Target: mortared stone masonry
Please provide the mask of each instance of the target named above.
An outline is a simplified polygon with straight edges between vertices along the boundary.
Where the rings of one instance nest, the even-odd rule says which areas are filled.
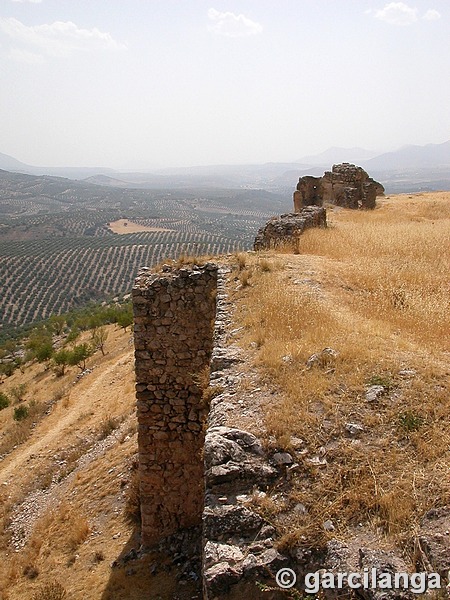
[[[141,269],[133,288],[134,331],[140,489],[142,522],[142,547],[150,547],[181,529],[201,524],[204,496],[204,481],[203,450],[208,407],[202,403],[202,390],[199,385],[198,375],[209,367],[213,345],[214,322],[216,310],[217,266],[211,263],[200,265],[188,265],[178,268],[166,264],[156,273],[147,268]]]

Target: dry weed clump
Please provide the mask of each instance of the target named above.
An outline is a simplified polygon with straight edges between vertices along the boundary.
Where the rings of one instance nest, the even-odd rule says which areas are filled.
[[[40,587],[38,591],[33,595],[32,600],[65,600],[67,597],[67,593],[65,589],[59,582],[55,581],[44,585]]]
[[[167,259],[153,266],[152,269],[153,272],[161,272],[164,265],[168,265],[174,268],[180,268],[189,266],[194,265],[202,266],[208,262],[213,261],[218,257],[214,255],[202,255],[188,254],[182,253],[175,259]]]
[[[100,441],[106,438],[110,435],[118,428],[120,424],[123,419],[118,416],[107,415],[101,422],[100,424],[98,436]]]
[[[89,535],[91,530],[89,523],[85,515],[75,508],[68,502],[64,501],[52,510],[44,515],[37,524],[31,536],[27,546],[30,552],[33,548],[36,555],[42,554],[51,541],[52,547],[52,551],[59,549],[70,554],[75,552],[80,545],[85,542]]]
[[[258,280],[261,275],[281,268],[281,263],[276,258],[276,253],[272,251],[268,251],[260,254],[256,254],[252,252],[239,252],[232,256],[230,261],[236,278],[240,283],[242,287],[246,287],[252,285],[253,281]]]
[[[260,506],[282,532],[281,547],[299,543],[324,543],[331,535],[322,524],[331,519],[336,534],[361,525],[399,539],[413,530],[424,513],[431,508],[446,505],[450,502],[450,405],[447,373],[443,359],[446,348],[443,327],[448,311],[448,299],[444,283],[450,271],[449,258],[441,255],[450,229],[439,213],[439,201],[432,210],[416,201],[411,209],[403,199],[397,206],[393,200],[371,213],[339,212],[331,230],[307,230],[300,240],[302,252],[321,256],[310,256],[321,283],[317,286],[297,282],[306,257],[284,256],[288,269],[260,272],[248,287],[241,287],[237,319],[246,328],[240,343],[254,348],[262,376],[279,389],[278,401],[267,406],[265,418],[269,446],[291,452],[299,466],[291,475],[289,492],[275,490]],[[332,361],[307,366],[308,358],[328,347],[337,351]],[[371,385],[383,385],[383,393],[376,402],[368,402],[365,393]],[[295,449],[290,441],[294,436],[305,441],[301,452]],[[413,370],[410,378],[399,375],[405,366]],[[349,433],[348,423],[360,426],[359,433]],[[299,515],[293,508],[299,501],[306,509]],[[446,205],[441,215],[450,217]],[[436,213],[433,223],[429,212]]]

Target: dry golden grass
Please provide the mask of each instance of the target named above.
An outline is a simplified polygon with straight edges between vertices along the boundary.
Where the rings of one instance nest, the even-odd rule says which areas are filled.
[[[216,262],[218,256],[210,255],[204,255],[186,254],[182,253],[175,259],[165,259],[152,267],[152,272],[161,272],[163,266],[168,265],[174,269],[185,267],[192,265],[197,265],[201,266],[210,261]]]
[[[337,531],[342,533],[360,523],[380,533],[402,536],[414,529],[425,510],[450,503],[450,405],[448,385],[448,297],[450,202],[449,193],[418,197],[385,199],[374,212],[335,211],[331,216],[332,226],[327,230],[309,230],[300,238],[299,249],[276,257],[284,263],[284,270],[255,270],[253,263],[261,258],[271,261],[272,253],[247,258],[245,269],[253,272],[238,304],[238,324],[246,325],[241,344],[255,348],[262,375],[279,389],[279,401],[267,407],[266,426],[270,444],[291,451],[301,466],[292,476],[290,491],[283,490],[281,503],[275,490],[272,497],[263,501],[262,511],[271,515],[283,535],[282,546],[305,540],[323,542],[330,534],[324,531],[323,522],[331,518]],[[306,368],[307,358],[327,347],[335,349],[339,355],[322,366]],[[386,394],[376,402],[370,404],[364,397],[368,385],[383,382]],[[290,441],[292,436],[303,439],[306,452],[296,455]],[[360,435],[349,435],[345,423],[356,423],[365,428]],[[308,511],[297,517],[290,508],[300,501]],[[406,368],[416,370],[415,377],[401,377],[398,372]]]
[[[13,405],[1,412],[0,442],[8,441],[10,428],[26,427],[26,436],[11,440],[10,453],[1,461],[0,520],[3,532],[0,536],[0,598],[11,600],[31,597],[56,580],[61,581],[72,599],[83,598],[92,591],[92,597],[101,597],[110,577],[110,563],[117,558],[123,548],[123,537],[113,541],[111,536],[120,531],[125,539],[132,533],[134,525],[126,523],[121,483],[127,476],[127,461],[136,451],[135,423],[123,422],[133,412],[135,399],[132,354],[132,347],[129,343],[130,334],[109,325],[108,354],[103,357],[99,351],[92,359],[93,372],[75,383],[76,369],[69,369],[62,378],[56,378],[53,372],[35,364],[26,367],[23,373],[17,372],[3,384],[8,392],[12,387],[25,383],[27,387],[26,405],[30,405],[35,398],[36,404],[31,406],[31,422],[13,422]],[[9,525],[16,509],[29,494],[37,492],[39,499],[40,490],[50,494],[51,500],[39,510],[39,515],[23,549],[17,555],[10,545]],[[106,457],[88,459],[84,456],[122,421],[123,429]],[[52,410],[42,418],[34,409],[49,400],[53,403]],[[97,561],[95,570],[90,571],[95,553],[103,551],[106,561]],[[30,578],[34,568],[39,573],[35,579]]]
[[[327,232],[309,230],[298,240],[301,253],[314,254],[337,260],[340,264],[336,265],[337,274],[344,268],[347,283],[358,293],[354,305],[364,316],[374,314],[412,333],[422,341],[441,345],[444,325],[448,331],[450,252],[450,194],[444,193],[413,197],[400,197],[383,201],[379,208],[369,213],[338,213]]]

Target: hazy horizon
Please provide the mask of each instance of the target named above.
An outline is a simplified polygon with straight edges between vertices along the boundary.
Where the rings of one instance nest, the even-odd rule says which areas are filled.
[[[450,81],[449,4],[443,0],[388,2],[373,0],[343,0],[338,3],[303,0],[231,0],[176,2],[95,0],[70,3],[57,0],[4,0],[0,9],[0,54],[3,68],[0,77],[3,92],[0,99],[1,151],[29,165],[60,167],[108,167],[118,169],[150,169],[171,167],[292,162],[335,146],[347,148],[358,147],[380,153],[413,144],[443,143],[450,138]]]

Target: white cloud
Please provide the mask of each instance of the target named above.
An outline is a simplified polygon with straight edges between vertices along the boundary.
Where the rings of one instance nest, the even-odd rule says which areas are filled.
[[[114,40],[110,33],[103,32],[96,28],[88,29],[79,28],[72,22],[57,21],[53,23],[33,26],[28,26],[14,18],[0,18],[0,30],[14,42],[33,50],[39,51],[42,55],[57,56],[68,56],[79,51],[106,49],[116,49],[126,47]]]
[[[42,2],[42,0],[11,0],[14,2],[24,3],[25,2],[35,3],[37,4]]]
[[[423,19],[431,21],[440,19],[441,18],[441,14],[436,10],[434,9],[431,9],[427,10],[423,17]]]
[[[375,17],[392,25],[410,25],[418,20],[418,12],[417,8],[413,8],[402,2],[392,2],[385,5],[383,9],[375,11]]]
[[[231,12],[220,12],[212,8],[208,12],[208,17],[213,24],[208,27],[210,31],[216,34],[231,37],[242,37],[256,35],[262,33],[263,28],[261,24],[251,20],[249,18],[242,14],[237,15]]]
[[[7,54],[7,57],[18,62],[23,63],[36,65],[37,64],[41,64],[44,62],[44,58],[41,55],[15,48],[11,48]]]

